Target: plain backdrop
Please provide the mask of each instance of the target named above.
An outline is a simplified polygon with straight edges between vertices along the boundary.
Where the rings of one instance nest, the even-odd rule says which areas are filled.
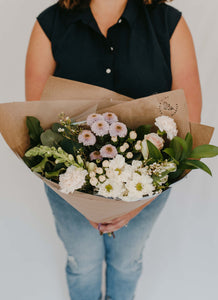
[[[136,300],[218,300],[218,261],[217,257],[218,249],[218,198],[217,194],[218,176],[218,158],[204,160],[212,170],[213,178],[199,170],[192,171],[188,178],[182,181],[172,193],[154,228],[144,250],[144,269],[138,284],[136,294]],[[9,300],[69,300],[64,269],[65,265],[66,253],[62,243],[57,236],[53,218],[49,204],[44,192],[43,185],[13,153],[0,136],[0,279],[0,299]],[[43,10],[55,2],[47,0],[30,1],[24,0],[0,0],[0,102],[24,101],[24,80],[25,58],[30,35],[36,16]],[[218,106],[218,20],[217,16],[218,6],[217,0],[176,0],[171,4],[182,11],[192,33],[195,45],[203,94],[203,104],[202,123],[216,127],[211,143],[218,145],[218,120],[217,116]]]

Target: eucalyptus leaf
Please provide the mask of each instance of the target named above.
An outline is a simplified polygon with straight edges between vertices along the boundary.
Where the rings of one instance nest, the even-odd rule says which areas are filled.
[[[39,144],[40,144],[40,136],[44,130],[43,129],[40,125],[40,121],[36,118],[32,116],[27,116],[26,119],[26,124],[27,126],[30,139],[31,146],[35,146]]]
[[[213,157],[218,155],[218,148],[217,146],[209,145],[201,145],[197,147],[191,152],[191,153],[189,157],[192,158],[198,159],[202,158],[206,158]]]
[[[64,138],[61,134],[54,132],[50,129],[47,130],[41,134],[40,138],[41,140],[41,142],[43,146],[47,146],[52,147],[52,146],[57,147],[59,144]]]

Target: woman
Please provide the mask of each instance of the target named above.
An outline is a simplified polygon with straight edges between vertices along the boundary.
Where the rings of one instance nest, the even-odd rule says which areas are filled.
[[[47,79],[51,75],[79,81],[107,88],[134,98],[142,97],[156,93],[177,89],[184,89],[189,110],[189,117],[191,122],[200,122],[202,96],[195,52],[191,34],[181,12],[162,1],[154,0],[60,0],[39,14],[33,28],[26,57],[26,101],[39,100]],[[157,218],[164,206],[169,195],[169,190],[158,197],[148,205],[144,205],[128,214],[98,228],[98,224],[88,220],[49,188],[45,184],[45,190],[54,215],[57,231],[66,248],[67,254],[66,272],[70,295],[72,300],[93,300],[101,299],[101,286],[102,262],[105,257],[107,265],[106,276],[106,299],[119,300],[133,300],[137,283],[142,270],[142,255],[145,243]],[[99,236],[98,229],[104,233],[116,231],[116,238],[113,239],[106,234]]]

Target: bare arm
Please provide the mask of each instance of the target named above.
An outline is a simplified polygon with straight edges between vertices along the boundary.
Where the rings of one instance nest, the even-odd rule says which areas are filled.
[[[36,19],[30,38],[26,56],[25,73],[25,93],[26,101],[40,100],[41,95],[45,84],[49,76],[53,74],[56,66],[56,63],[53,57],[51,46],[51,42],[50,41],[44,32],[37,20]]]
[[[183,89],[186,97],[189,111],[189,117],[190,121],[200,123],[201,118],[202,102],[202,98],[201,89],[196,56],[193,41],[192,36],[186,22],[182,16],[170,40],[171,56],[172,83],[172,90],[179,89]]]

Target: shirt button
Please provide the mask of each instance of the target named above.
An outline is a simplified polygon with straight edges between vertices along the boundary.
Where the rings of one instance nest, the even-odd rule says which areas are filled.
[[[114,47],[111,46],[110,49],[112,52],[114,49]]]
[[[119,18],[118,23],[121,23],[122,21],[122,19],[120,19]]]
[[[111,73],[111,69],[109,68],[107,68],[106,71],[107,74],[110,74]]]

